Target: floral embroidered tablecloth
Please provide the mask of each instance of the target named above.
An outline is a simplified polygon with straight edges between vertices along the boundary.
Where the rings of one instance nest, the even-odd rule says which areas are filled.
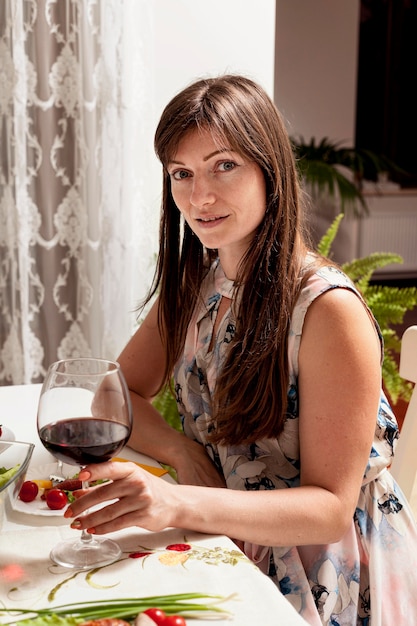
[[[210,626],[221,623],[242,626],[307,626],[270,580],[225,537],[211,536],[171,529],[158,533],[151,533],[138,529],[129,529],[112,535],[121,545],[124,554],[117,563],[89,572],[76,572],[54,566],[49,559],[50,550],[61,539],[76,536],[77,532],[70,529],[67,520],[59,517],[44,517],[16,512],[7,506],[0,527],[0,624],[11,624],[16,619],[1,611],[2,607],[17,608],[51,608],[61,604],[108,599],[194,592],[217,595],[228,598],[221,606],[230,612],[230,619],[223,618],[219,621],[199,620],[186,620],[196,626]],[[0,388],[0,423],[9,424],[13,415],[13,430],[17,440],[30,441],[36,444],[31,466],[38,467],[51,461],[51,457],[40,443],[36,428],[36,411],[41,385],[16,385]],[[125,448],[122,457],[159,467],[155,461]]]
[[[265,626],[305,626],[305,622],[296,613],[270,580],[225,537],[209,536],[171,529],[158,533],[151,533],[138,529],[131,529],[113,534],[123,550],[122,556],[116,563],[90,571],[73,571],[54,565],[49,558],[50,549],[61,539],[74,535],[74,531],[62,526],[8,532],[0,535],[0,623],[11,624],[17,619],[1,611],[1,607],[16,608],[51,608],[61,604],[110,598],[133,597],[191,592],[219,595],[226,599],[219,605],[230,613],[214,623]],[[212,620],[199,619],[195,624],[213,624]]]

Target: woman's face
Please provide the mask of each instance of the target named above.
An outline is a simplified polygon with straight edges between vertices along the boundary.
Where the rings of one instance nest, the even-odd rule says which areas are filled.
[[[234,278],[237,265],[248,247],[257,228],[264,218],[266,207],[266,188],[262,170],[256,163],[245,158],[230,148],[220,149],[208,131],[200,130],[192,130],[186,134],[180,142],[176,153],[167,166],[171,181],[172,195],[177,206],[187,223],[205,247],[218,250],[224,271],[229,278]]]

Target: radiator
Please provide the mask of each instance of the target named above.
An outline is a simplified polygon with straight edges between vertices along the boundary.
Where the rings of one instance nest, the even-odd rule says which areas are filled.
[[[391,277],[400,276],[417,277],[417,195],[405,192],[401,194],[366,197],[370,211],[369,215],[361,219],[358,234],[358,247],[357,256],[362,257],[374,252],[389,252],[399,254],[404,260],[404,264],[392,264],[376,272],[375,275]]]

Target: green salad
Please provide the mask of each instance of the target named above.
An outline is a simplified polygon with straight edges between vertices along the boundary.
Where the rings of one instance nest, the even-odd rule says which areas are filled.
[[[17,464],[17,465],[13,467],[8,469],[4,467],[0,467],[0,489],[11,479],[18,470],[21,464]]]

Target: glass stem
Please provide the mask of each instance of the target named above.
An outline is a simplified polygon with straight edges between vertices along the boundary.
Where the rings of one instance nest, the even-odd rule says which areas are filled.
[[[63,461],[59,459],[58,458],[57,465],[57,471],[58,475],[62,478],[65,478],[63,471]]]
[[[91,534],[89,533],[84,529],[83,528],[81,535],[81,541],[86,544],[91,542],[93,538]],[[82,480],[82,489],[84,490],[89,488],[89,484],[88,480],[84,480],[83,482]],[[88,513],[88,510],[85,512]]]

